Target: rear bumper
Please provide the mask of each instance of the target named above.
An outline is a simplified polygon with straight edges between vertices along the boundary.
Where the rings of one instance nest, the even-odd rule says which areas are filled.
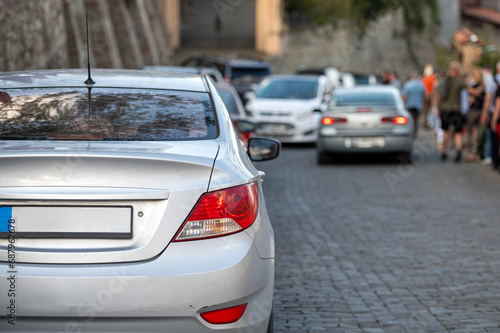
[[[6,297],[10,288],[6,273],[8,269],[5,263],[0,264],[0,306],[3,310],[0,314],[0,332],[215,332],[265,332],[268,324],[272,303],[274,279],[274,259],[261,259],[251,238],[245,231],[231,236],[205,240],[170,244],[168,248],[154,260],[136,263],[88,265],[16,265],[15,298]],[[248,307],[240,320],[232,324],[214,325],[205,322],[199,314],[203,312],[239,305],[248,302]],[[9,324],[6,314],[10,299],[15,299],[16,326]]]
[[[305,129],[307,130],[300,132],[295,133],[297,134],[282,136],[284,135],[266,135],[266,136],[274,138],[278,140],[283,143],[312,143],[317,141],[317,130],[315,129]]]
[[[312,142],[316,142],[318,137],[318,122],[314,119],[310,118],[303,122],[285,122],[287,121],[279,122],[277,120],[276,124],[286,124],[289,128],[285,133],[281,132],[276,132],[261,130],[258,129],[256,132],[257,135],[260,135],[274,138],[282,142],[289,143]],[[273,124],[273,121],[266,121],[257,123],[257,128],[259,128],[259,125],[266,124]]]
[[[317,146],[320,152],[343,153],[347,154],[354,153],[410,153],[413,149],[413,138],[409,135],[393,135],[389,136],[383,136],[385,143],[383,147],[370,147],[366,148],[346,147],[345,140],[347,136],[334,136],[330,137],[320,136],[317,143]],[[377,137],[381,135],[373,135]]]

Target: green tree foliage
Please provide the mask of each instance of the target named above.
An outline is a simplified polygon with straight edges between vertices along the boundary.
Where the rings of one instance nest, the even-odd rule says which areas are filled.
[[[398,10],[402,11],[405,27],[405,35],[406,45],[410,55],[414,63],[418,65],[418,60],[415,54],[412,42],[412,37],[416,34],[420,34],[424,32],[428,26],[435,27],[439,25],[439,11],[438,0],[285,0],[285,9],[288,14],[292,16],[302,16],[319,25],[330,24],[337,25],[340,21],[348,19],[358,30],[360,35],[364,35],[370,24],[385,15]]]
[[[500,61],[500,54],[497,50],[493,50],[489,51],[483,49],[480,60],[476,63],[476,65],[481,67],[486,66],[493,68],[495,67],[496,63]]]
[[[319,25],[332,24],[338,24],[339,20],[349,18],[352,0],[285,0],[285,11],[292,16],[300,16],[309,20]]]

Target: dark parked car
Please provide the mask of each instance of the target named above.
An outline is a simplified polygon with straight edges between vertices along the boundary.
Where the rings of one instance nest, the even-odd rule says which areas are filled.
[[[255,130],[255,124],[247,120],[247,117],[242,102],[235,89],[232,85],[225,83],[218,83],[216,87],[228,111],[239,138],[243,143],[245,147],[247,147],[248,141],[252,135]]]
[[[206,67],[194,67],[172,66],[146,66],[141,69],[143,70],[150,71],[173,72],[177,73],[194,74],[205,74],[211,77],[215,83],[222,83],[224,80],[222,76],[218,70],[214,68]]]
[[[217,68],[223,76],[226,83],[230,83],[234,85],[242,101],[245,103],[247,101],[244,97],[245,92],[251,91],[259,81],[267,75],[274,74],[274,70],[268,62],[261,60],[244,58],[246,59],[233,59],[222,56],[201,55],[188,58],[182,62],[182,66],[195,67],[200,66]]]

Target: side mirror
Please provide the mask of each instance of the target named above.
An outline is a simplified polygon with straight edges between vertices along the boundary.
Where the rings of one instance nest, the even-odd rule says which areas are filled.
[[[255,97],[255,93],[252,91],[248,91],[244,93],[243,96],[246,101],[247,101]]]
[[[256,129],[256,125],[252,122],[245,120],[239,120],[235,122],[238,129],[241,133],[250,133],[255,132]]]
[[[274,139],[268,138],[250,138],[248,142],[248,146],[247,151],[249,156],[252,161],[264,161],[273,159],[278,156],[281,149],[281,145],[280,141]]]

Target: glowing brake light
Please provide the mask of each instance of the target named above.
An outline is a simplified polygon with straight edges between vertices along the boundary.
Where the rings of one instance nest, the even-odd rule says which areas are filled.
[[[212,324],[227,324],[235,322],[239,320],[243,315],[247,307],[246,302],[245,304],[223,309],[201,313],[201,317],[206,321]]]
[[[207,193],[202,196],[180,231],[173,240],[175,241],[185,241],[199,239],[218,237],[235,233],[243,230],[252,225],[256,218],[258,210],[258,183],[253,183],[234,187]]]
[[[326,118],[323,118],[321,122],[322,122],[323,125],[330,125],[334,123],[335,122],[333,118],[329,117],[324,117]]]
[[[347,122],[347,120],[346,118],[330,117],[324,117],[323,119],[322,117],[321,123],[324,125],[332,125],[336,123],[343,123]]]
[[[399,125],[403,125],[408,123],[408,119],[406,117],[402,116],[398,116],[394,117],[386,117],[382,118],[382,122],[386,122],[393,123]]]
[[[402,116],[399,116],[394,118],[394,123],[399,124],[404,124],[408,123],[408,119],[407,118]]]

